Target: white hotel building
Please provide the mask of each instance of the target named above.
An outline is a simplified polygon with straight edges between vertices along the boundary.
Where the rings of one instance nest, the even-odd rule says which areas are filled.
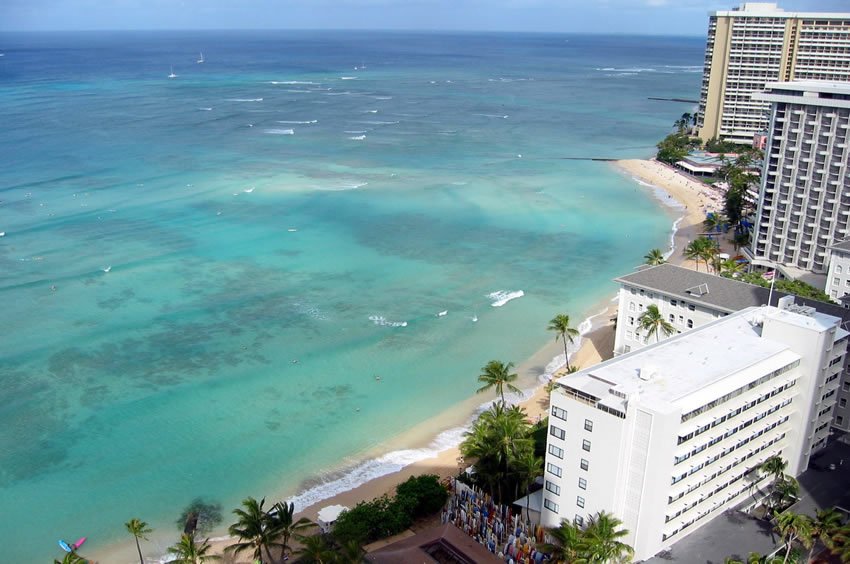
[[[630,535],[624,540],[634,548],[636,560],[650,557],[712,520],[714,516],[746,499],[760,476],[753,470],[770,456],[779,454],[789,462],[788,471],[795,476],[807,468],[810,454],[825,444],[849,333],[839,327],[840,319],[807,308],[787,309],[791,302],[786,297],[780,308],[753,307],[558,380],[551,397],[542,517],[544,526],[557,526],[562,519],[581,522],[600,510],[612,512],[622,520]]]

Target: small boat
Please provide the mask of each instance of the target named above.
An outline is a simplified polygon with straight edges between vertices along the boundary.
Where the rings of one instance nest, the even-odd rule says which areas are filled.
[[[71,552],[74,550],[68,543],[63,540],[59,540],[58,543],[60,547],[61,548],[66,552]]]
[[[177,77],[179,76],[175,74],[173,70],[173,66],[171,66],[171,70],[169,76],[168,74],[168,78],[172,79]]]
[[[445,310],[437,313],[437,317],[442,317],[447,315],[448,311],[449,310]]]
[[[205,60],[202,52],[200,52],[199,57],[196,62],[199,64],[201,64],[205,62]]]

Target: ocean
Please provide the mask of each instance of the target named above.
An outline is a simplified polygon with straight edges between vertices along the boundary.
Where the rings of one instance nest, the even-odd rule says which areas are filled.
[[[230,512],[245,496],[287,496],[303,505],[363,478],[393,470],[410,454],[386,453],[394,437],[473,396],[480,367],[492,359],[521,363],[550,339],[546,323],[557,313],[568,313],[577,325],[616,290],[611,279],[631,269],[651,247],[667,248],[674,215],[652,193],[604,162],[570,159],[646,157],[690,104],[647,99],[697,97],[705,42],[699,38],[604,36],[553,34],[251,31],[235,32],[0,33],[0,233],[0,480],[0,541],[6,562],[41,562],[61,555],[56,540],[89,536],[83,555],[129,539],[122,523],[137,516],[158,530],[146,551],[154,555],[176,539],[179,512],[197,496],[221,504],[228,525]],[[307,485],[332,478],[336,485],[302,494]]]

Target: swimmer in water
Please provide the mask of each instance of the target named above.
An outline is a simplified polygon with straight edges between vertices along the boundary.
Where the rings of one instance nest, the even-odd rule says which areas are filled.
[[[375,380],[376,382],[380,382],[381,380],[381,376],[377,375],[375,375]]]

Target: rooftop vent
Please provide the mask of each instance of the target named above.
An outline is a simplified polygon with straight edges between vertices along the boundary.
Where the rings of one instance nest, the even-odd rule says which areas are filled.
[[[705,283],[700,284],[700,285],[686,289],[685,292],[690,295],[700,297],[709,293],[708,285]]]
[[[814,307],[797,304],[792,303],[787,309],[787,311],[810,317],[812,317],[818,312]]]
[[[656,376],[657,370],[653,365],[647,364],[638,370],[638,376],[641,380],[646,381],[650,381]]]

